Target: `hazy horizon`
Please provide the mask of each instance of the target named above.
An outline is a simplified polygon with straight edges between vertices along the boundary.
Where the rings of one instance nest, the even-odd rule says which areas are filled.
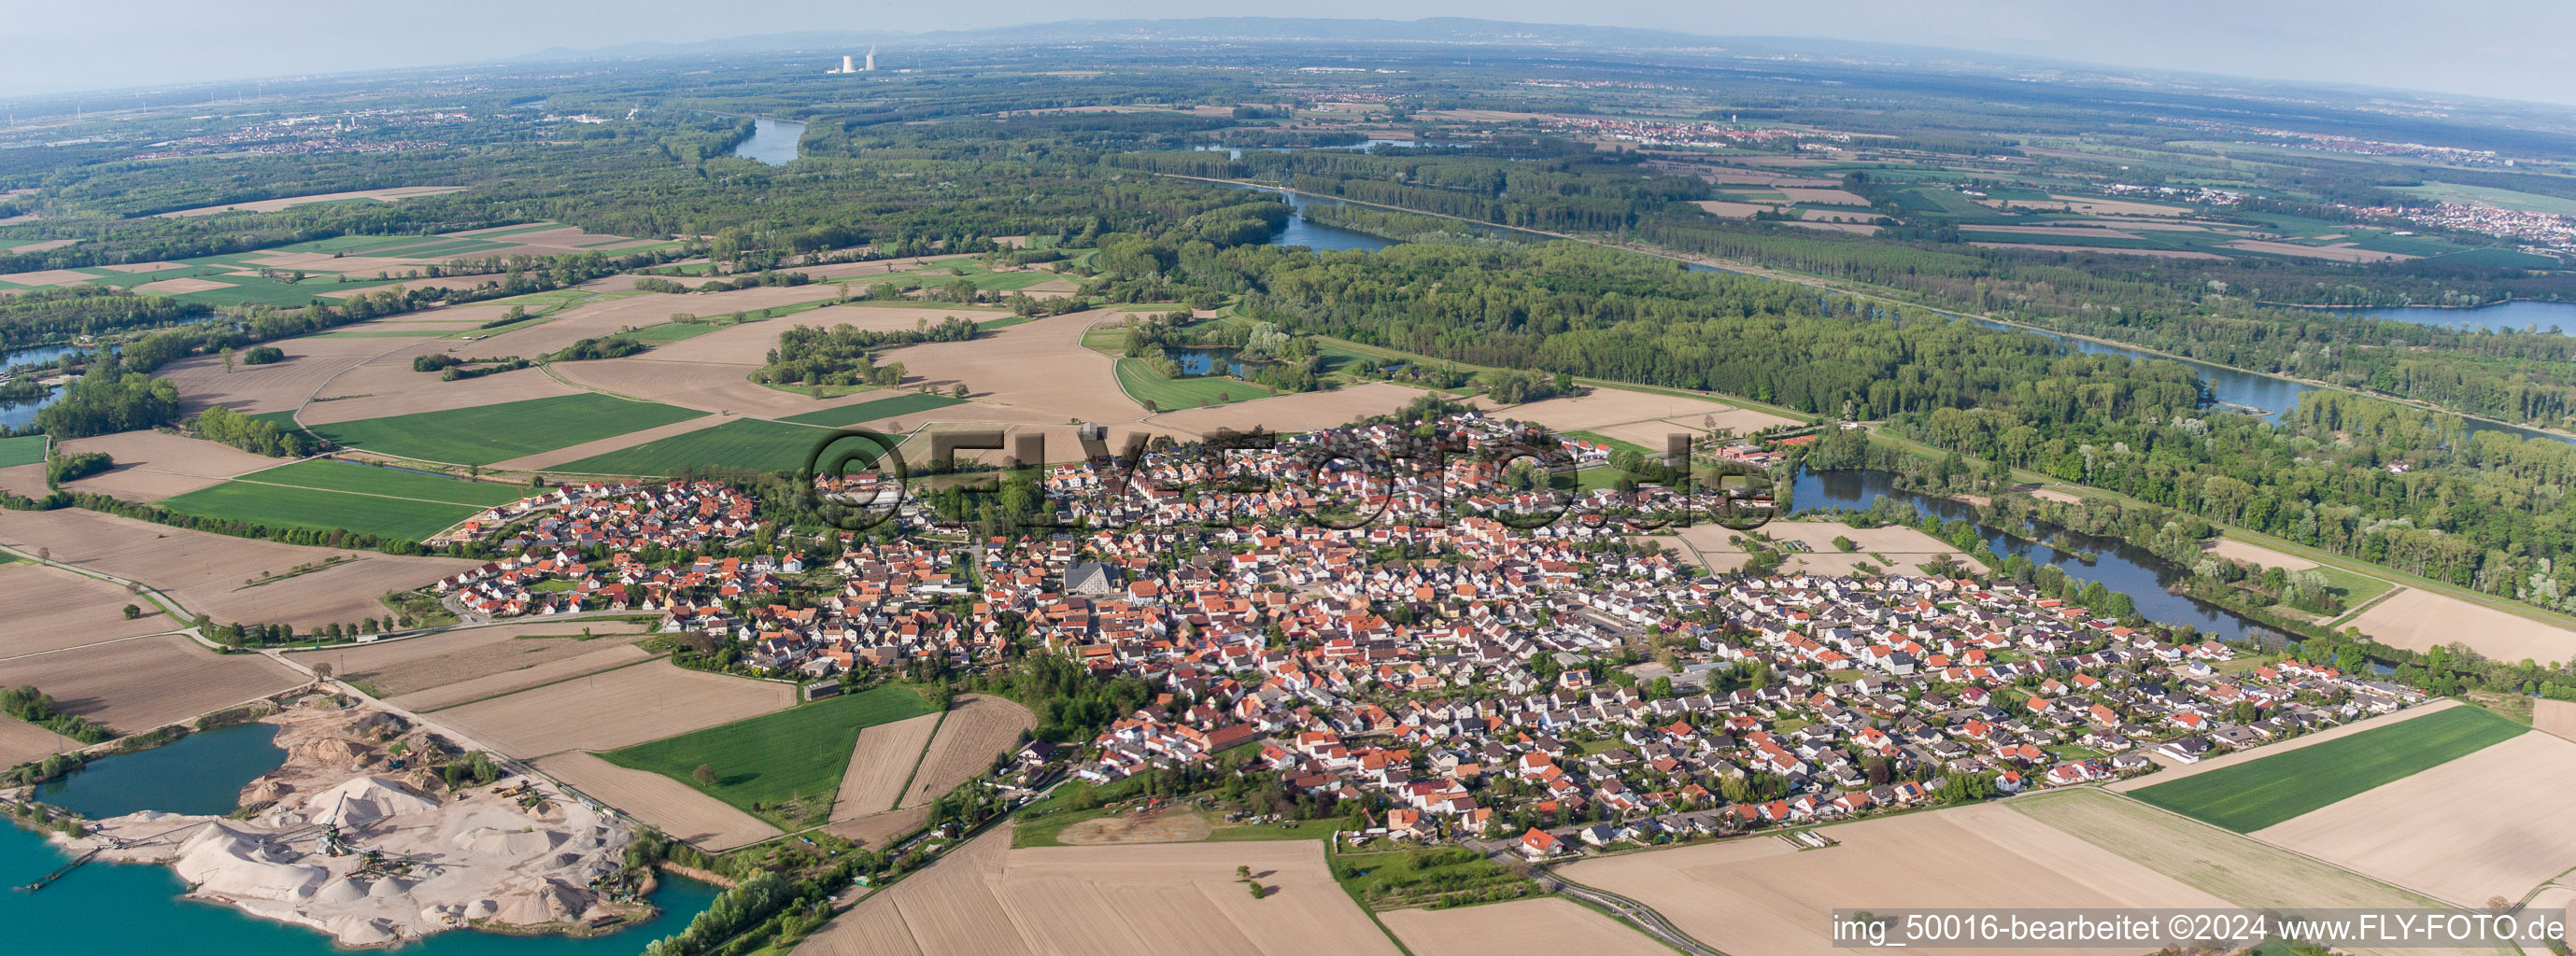
[[[968,11],[875,4],[861,9],[805,3],[727,10],[721,19],[672,0],[583,0],[537,5],[457,0],[424,17],[420,7],[353,6],[315,16],[312,6],[265,0],[218,6],[159,0],[113,0],[103,4],[50,6],[21,12],[13,25],[22,48],[48,51],[0,64],[0,100],[193,83],[439,66],[511,59],[558,47],[590,49],[642,42],[693,42],[795,32],[968,30],[1089,19],[1188,19],[1231,16],[1406,20],[1457,17],[1546,25],[1565,23],[1565,7],[1519,0],[1482,2],[1320,0],[1286,12],[1273,7],[1225,9],[1161,0],[1076,4],[997,0]],[[2576,35],[2576,5],[2523,0],[2463,0],[2426,19],[2421,5],[2395,0],[2286,0],[2270,3],[2176,0],[2143,15],[2133,4],[1999,0],[1973,4],[1837,0],[1795,6],[1647,1],[1593,9],[1584,25],[1656,29],[1718,37],[1765,37],[1903,44],[2007,56],[2039,57],[2119,68],[2192,72],[2267,80],[2364,86],[2576,106],[2576,71],[2544,38]]]

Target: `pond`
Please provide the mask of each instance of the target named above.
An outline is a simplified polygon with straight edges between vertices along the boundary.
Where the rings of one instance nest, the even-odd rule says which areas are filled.
[[[2057,531],[2051,535],[2093,555],[2090,559],[1976,523],[1979,534],[1998,555],[2025,557],[2033,563],[2055,565],[2076,579],[2102,582],[2109,590],[2129,594],[2142,618],[2164,625],[2190,624],[2205,634],[2232,639],[2255,637],[2277,643],[2288,636],[2228,610],[2164,590],[2167,586],[2190,577],[2188,569],[2167,562],[2144,549],[2118,539]],[[1881,498],[1894,498],[1910,506],[1918,514],[1933,514],[1945,520],[1976,520],[1976,508],[1966,503],[1899,488],[1891,473],[1863,470],[1817,472],[1801,469],[1792,489],[1792,514],[1839,509],[1866,510]]]
[[[61,396],[63,389],[56,387],[40,398],[13,402],[0,399],[0,428],[19,428],[32,424],[39,410]],[[0,374],[15,366],[50,362],[57,358],[85,351],[76,346],[38,346],[0,352]]]
[[[1244,375],[1245,363],[1235,359],[1238,350],[1227,348],[1193,347],[1173,347],[1165,349],[1166,355],[1175,361],[1184,376],[1227,375],[1240,377]]]
[[[806,123],[761,118],[755,120],[755,130],[753,136],[739,144],[732,150],[732,155],[753,159],[769,165],[782,166],[794,161],[799,156],[799,145],[806,128]]]
[[[225,815],[236,809],[241,788],[245,783],[282,765],[288,754],[273,742],[279,728],[267,723],[249,723],[189,735],[167,746],[98,760],[66,777],[39,785],[37,799],[98,819],[147,810],[196,815]]]
[[[186,899],[187,884],[163,865],[94,863],[80,867],[38,892],[0,891],[0,926],[8,926],[14,951],[37,953],[184,953],[214,956],[345,956],[328,935],[308,928],[252,917],[231,907]],[[284,762],[285,752],[274,745],[274,724],[242,724],[190,736],[163,748],[100,759],[67,778],[42,786],[41,799],[97,818],[150,809],[198,815],[226,814],[235,808],[241,786]],[[464,930],[441,933],[399,951],[434,956],[622,956],[640,951],[652,940],[677,933],[714,900],[716,887],[666,876],[650,898],[662,912],[642,923],[599,937],[519,936]],[[22,886],[69,862],[72,857],[40,834],[0,822],[0,885]]]

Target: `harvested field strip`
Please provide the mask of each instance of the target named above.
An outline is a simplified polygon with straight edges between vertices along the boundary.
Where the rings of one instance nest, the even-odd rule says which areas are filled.
[[[2006,801],[2009,807],[2094,847],[2147,868],[2238,907],[2322,909],[2428,907],[2438,903],[2422,895],[2131,800],[2097,790],[2077,788]],[[2365,956],[2425,956],[2425,949],[2355,949]],[[2511,950],[2448,950],[2444,953],[2483,953],[2506,956]]]
[[[658,773],[687,783],[723,801],[765,818],[779,814],[778,806],[802,798],[835,796],[863,728],[933,713],[928,703],[911,688],[886,686],[605,753],[601,756],[621,766]],[[716,775],[714,784],[696,784],[693,773],[704,765]]]
[[[833,809],[834,819],[848,819],[893,810],[915,772],[944,713],[923,715],[863,729],[843,777]]]
[[[2481,708],[2458,707],[2428,716],[2134,791],[2136,799],[2239,832],[2262,829],[2530,731],[2528,727]]]
[[[665,405],[630,401],[589,393],[407,415],[318,425],[309,430],[341,444],[418,460],[471,465],[481,465],[698,417],[701,412]]]
[[[654,654],[630,643],[601,646],[584,642],[589,649],[567,654],[558,646],[538,649],[552,654],[535,655],[516,669],[431,685],[412,691],[393,691],[398,694],[387,701],[416,711],[425,712],[469,704],[539,687],[637,665],[656,658]]]
[[[1595,911],[1563,899],[1547,898],[1512,901],[1484,906],[1443,909],[1403,909],[1379,914],[1379,918],[1415,956],[1484,956],[1495,953],[1581,953],[1587,956],[1670,956],[1672,950],[1644,934]]]
[[[584,474],[619,475],[667,475],[693,470],[730,470],[750,472],[790,471],[806,465],[820,442],[830,439],[834,433],[824,429],[757,419],[739,419],[722,424],[558,465],[547,470]]]
[[[962,404],[965,400],[947,396],[910,393],[781,418],[783,422],[830,427],[842,427],[867,421],[917,413]]]
[[[2255,838],[2468,907],[2477,907],[2496,897],[2518,902],[2541,884],[2576,866],[2576,828],[2566,825],[2576,814],[2576,743],[2545,733],[2528,733],[2252,834]]]
[[[5,716],[0,716],[0,768],[40,759],[53,754],[75,752],[87,746],[78,741],[63,737],[48,730]]]
[[[989,769],[995,757],[1019,745],[1019,735],[1035,727],[1034,715],[1023,706],[1005,699],[986,695],[966,695],[958,698],[940,725],[899,806],[913,806],[926,804]]]
[[[576,749],[608,750],[680,734],[785,708],[793,703],[794,689],[787,685],[683,669],[664,661],[652,661],[442,710],[440,720],[465,735],[514,757],[538,757]]]
[[[253,526],[309,528],[319,530],[339,529],[413,541],[429,538],[482,510],[478,507],[276,485],[235,480],[162,500],[160,505],[172,511],[214,519],[246,522]]]
[[[102,641],[172,630],[186,625],[173,619],[154,602],[131,596],[121,586],[64,569],[30,562],[20,563],[12,555],[0,554],[0,594],[6,594],[7,614],[0,614],[0,658],[58,650]],[[138,619],[125,620],[120,608],[130,603],[142,609]]]
[[[529,494],[529,489],[518,486],[464,480],[336,460],[317,459],[299,462],[238,477],[237,481],[362,494],[482,508],[514,502]]]
[[[2576,702],[2541,698],[2535,700],[2534,713],[2534,728],[2571,740],[2576,740]]]
[[[551,757],[536,764],[540,770],[679,839],[710,851],[722,851],[779,835],[780,829],[666,776],[617,766],[588,753],[575,752]]]
[[[55,699],[62,711],[94,720],[121,734],[138,733],[297,686],[307,680],[301,674],[260,655],[220,655],[176,634],[129,639],[0,661],[0,686],[33,685]]]

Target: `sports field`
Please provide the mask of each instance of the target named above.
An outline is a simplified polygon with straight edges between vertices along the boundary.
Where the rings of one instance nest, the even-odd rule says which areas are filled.
[[[780,421],[828,427],[842,427],[868,421],[912,414],[962,404],[965,400],[952,397],[914,392],[899,394],[870,401],[785,417]]]
[[[514,502],[532,493],[529,489],[516,486],[448,478],[416,472],[336,460],[312,459],[239,476],[235,481],[372,495],[426,502],[485,507]]]
[[[2455,707],[2447,711],[2130,792],[2133,798],[2235,831],[2249,834],[2528,732],[2530,728],[2479,707]]]
[[[588,474],[621,475],[671,475],[689,471],[733,470],[755,472],[792,471],[807,464],[818,443],[835,434],[824,429],[757,419],[738,420],[554,466],[546,470]]]
[[[237,520],[270,527],[300,527],[321,530],[340,529],[417,541],[430,537],[481,510],[476,506],[394,498],[237,481],[228,482],[162,500],[159,504],[175,512],[216,519]]]
[[[0,467],[6,467],[43,462],[47,439],[45,435],[31,435],[21,437],[0,439]]]
[[[309,430],[340,444],[423,461],[481,465],[698,417],[699,412],[667,405],[631,401],[588,393],[406,415],[315,425]]]
[[[608,752],[600,756],[621,766],[658,773],[679,780],[747,811],[775,820],[781,816],[774,807],[804,796],[832,800],[837,793],[862,728],[929,714],[933,710],[918,693],[904,687],[882,687]],[[692,773],[702,765],[710,767],[718,780],[711,786],[697,784]]]

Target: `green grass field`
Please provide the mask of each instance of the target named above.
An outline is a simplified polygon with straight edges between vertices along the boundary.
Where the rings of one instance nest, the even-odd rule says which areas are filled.
[[[715,331],[728,325],[712,322],[667,322],[659,324],[646,326],[618,334],[618,336],[644,342],[659,344],[680,341]]]
[[[1129,395],[1141,401],[1152,401],[1159,410],[1165,411],[1206,406],[1269,396],[1273,393],[1264,386],[1219,376],[1172,379],[1158,374],[1141,359],[1119,359],[1116,364],[1116,375],[1120,385]]]
[[[530,489],[512,485],[470,481],[345,461],[317,459],[303,461],[240,476],[236,481],[371,495],[480,508],[517,501],[531,493]]]
[[[340,529],[413,540],[427,538],[481,510],[475,506],[411,500],[247,482],[235,480],[161,501],[160,505],[173,511],[213,519],[238,520],[271,527],[299,527],[323,530]]]
[[[807,464],[817,445],[834,434],[823,429],[758,419],[738,420],[555,466],[548,471],[611,475],[672,475],[687,471],[734,470],[756,472],[792,471]]]
[[[702,412],[665,405],[630,401],[592,393],[314,426],[310,431],[341,444],[413,459],[469,465],[482,465],[699,417]]]
[[[830,799],[837,791],[863,728],[932,713],[934,709],[917,693],[906,687],[887,686],[600,754],[620,766],[664,774],[754,814],[792,828],[797,822],[774,808],[803,796]],[[711,767],[717,779],[711,787],[697,783],[693,773],[700,765]]]
[[[779,420],[786,422],[827,427],[842,427],[860,422],[922,412],[962,404],[965,400],[943,395],[933,395],[914,392],[787,417]]]
[[[32,435],[21,437],[0,439],[0,467],[5,467],[38,463],[43,461],[48,439],[43,435]]]
[[[2251,833],[2460,757],[2531,730],[2482,707],[2464,706],[2137,790],[2128,796],[2237,832]]]

